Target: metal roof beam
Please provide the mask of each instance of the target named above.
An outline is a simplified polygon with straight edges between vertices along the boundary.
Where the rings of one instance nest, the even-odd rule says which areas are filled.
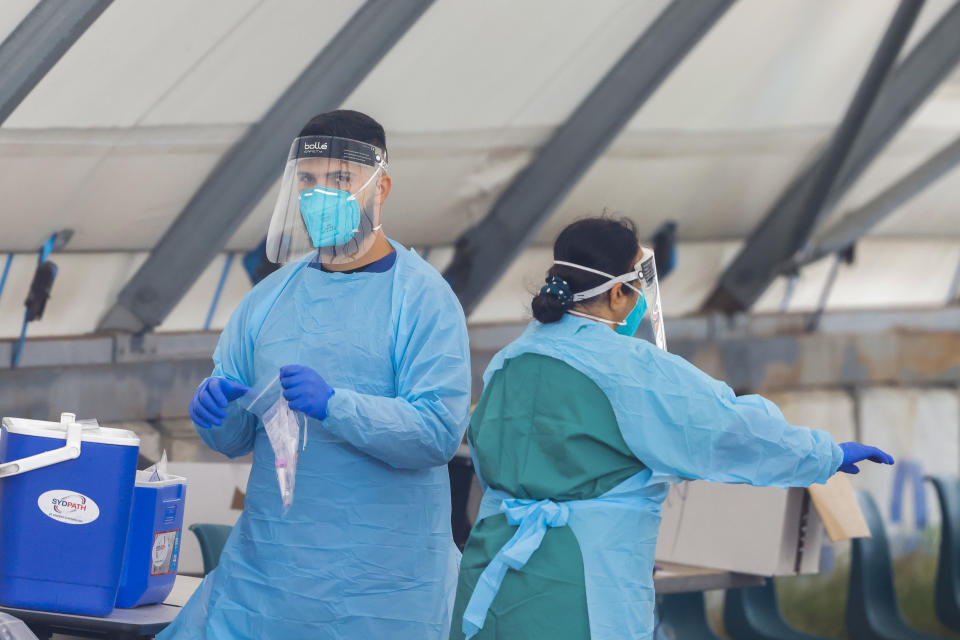
[[[41,0],[0,45],[0,124],[6,120],[40,81],[110,4],[113,0]]]
[[[226,243],[230,237],[278,178],[291,142],[308,119],[316,114],[338,108],[377,64],[429,7],[434,0],[367,0],[297,78],[265,115],[222,159],[161,239],[148,258],[119,294],[118,300],[100,322],[99,329],[138,332],[151,329],[161,323]]]
[[[457,294],[466,313],[470,313],[534,236],[537,230],[636,112],[684,57],[732,4],[734,0],[674,0],[606,75],[536,155],[534,159],[506,189],[483,220],[459,237],[452,263],[444,274]]]
[[[956,2],[913,50],[884,80],[881,68],[894,62],[921,3],[917,0],[905,0],[898,9],[842,124],[828,149],[790,184],[720,279],[716,288],[704,305],[704,310],[731,312],[748,310],[773,280],[788,268],[816,230],[816,226],[857,180],[885,146],[960,60],[960,1]],[[876,99],[863,110],[869,91],[876,92]],[[865,115],[860,126],[852,116],[855,111]],[[859,129],[851,143],[851,129]]]
[[[815,236],[810,248],[804,251],[793,264],[797,268],[816,261],[829,254],[843,251],[865,235],[888,215],[960,164],[960,136],[927,160],[862,206],[847,213],[839,220]]]

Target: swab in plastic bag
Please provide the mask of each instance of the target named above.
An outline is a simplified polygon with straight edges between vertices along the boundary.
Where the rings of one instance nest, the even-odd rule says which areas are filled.
[[[238,401],[244,409],[260,417],[275,455],[275,465],[284,511],[288,510],[293,500],[298,453],[300,441],[300,422],[296,413],[290,409],[282,394],[282,389],[277,376],[271,379],[256,385]],[[306,447],[306,429],[303,446]]]

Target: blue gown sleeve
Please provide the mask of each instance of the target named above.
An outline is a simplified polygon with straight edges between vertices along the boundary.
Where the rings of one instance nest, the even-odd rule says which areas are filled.
[[[437,274],[435,283],[427,282],[405,301],[397,318],[395,357],[398,395],[392,398],[359,393],[346,388],[336,388],[328,407],[328,417],[321,423],[323,428],[342,438],[361,451],[397,468],[417,469],[444,465],[453,457],[463,437],[469,416],[471,381],[468,339],[464,315],[457,299]]]
[[[248,295],[235,310],[222,333],[213,356],[214,368],[211,377],[221,377],[250,386],[253,384],[253,336],[248,330],[251,293]],[[220,427],[206,428],[194,425],[202,440],[211,448],[231,458],[237,458],[253,451],[257,425],[257,417],[241,409],[236,401],[227,405],[226,417]]]
[[[842,451],[827,431],[790,425],[777,406],[759,395],[737,396],[728,385],[711,377],[680,357],[659,350],[645,343],[632,355],[638,357],[641,366],[632,375],[640,379],[632,385],[634,415],[624,436],[638,458],[655,472],[684,478],[779,487],[802,486],[824,482],[837,471],[843,457]]]

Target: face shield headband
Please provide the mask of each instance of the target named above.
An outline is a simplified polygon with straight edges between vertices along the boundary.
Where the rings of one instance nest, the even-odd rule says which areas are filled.
[[[577,269],[606,277],[608,281],[602,284],[587,290],[573,294],[573,302],[580,302],[591,298],[611,289],[616,283],[621,283],[638,293],[642,295],[642,291],[629,283],[635,281],[643,281],[641,266],[640,261],[636,264],[633,271],[618,276],[614,276],[603,271],[569,262],[558,260],[554,260],[554,264]]]

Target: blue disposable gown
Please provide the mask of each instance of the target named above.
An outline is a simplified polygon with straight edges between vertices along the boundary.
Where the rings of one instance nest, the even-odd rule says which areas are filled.
[[[507,359],[526,353],[538,353],[564,361],[592,379],[602,389],[612,405],[626,443],[639,460],[651,470],[651,483],[696,479],[779,487],[803,486],[825,482],[838,469],[844,454],[828,432],[790,425],[776,405],[758,394],[737,396],[725,382],[714,379],[684,359],[656,347],[648,341],[619,335],[601,323],[567,314],[560,322],[548,324],[532,322],[520,337],[496,354],[484,375],[485,384]]]
[[[446,639],[459,556],[451,537],[449,480],[445,463],[453,457],[467,424],[470,398],[469,349],[464,317],[457,299],[441,276],[416,254],[394,244],[398,256],[390,272],[329,273],[300,263],[288,265],[257,285],[235,310],[216,348],[214,374],[250,385],[275,376],[282,365],[301,364],[315,368],[335,389],[325,421],[307,420],[308,442],[298,461],[294,503],[284,516],[272,450],[262,423],[232,403],[222,427],[197,430],[208,446],[231,457],[254,453],[244,510],[225,547],[219,563],[162,638],[222,640],[242,638],[327,639],[393,638]]]
[[[679,357],[661,350],[644,340],[619,335],[600,323],[566,314],[559,322],[547,324],[532,322],[521,336],[495,355],[484,376],[485,385],[507,360],[529,352],[559,359],[589,377],[608,397],[627,447],[647,467],[598,498],[558,503],[570,512],[564,519],[577,538],[582,555],[591,640],[652,639],[654,623],[653,565],[662,505],[671,483],[691,479],[781,487],[802,486],[825,482],[839,468],[844,454],[828,432],[790,425],[776,405],[757,395],[737,396],[727,384],[714,379]],[[489,487],[482,458],[474,463],[485,492],[477,520],[500,514],[505,506],[518,505],[542,517],[532,529],[548,536],[545,508]],[[498,587],[481,578],[476,590],[479,601],[491,603]],[[462,620],[454,620],[452,638],[463,638]],[[502,551],[520,555],[511,542]],[[524,447],[522,442],[507,442],[503,446]],[[529,545],[523,551],[535,553]]]

